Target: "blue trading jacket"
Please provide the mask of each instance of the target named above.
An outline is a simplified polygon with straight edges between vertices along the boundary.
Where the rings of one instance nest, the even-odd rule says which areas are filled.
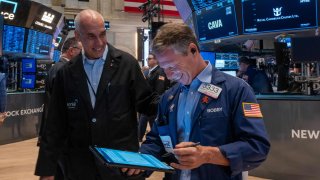
[[[250,170],[259,166],[266,158],[269,151],[270,145],[262,118],[245,117],[243,111],[243,102],[253,103],[257,103],[254,93],[247,83],[242,80],[223,73],[213,67],[212,78],[212,84],[221,88],[222,91],[217,99],[210,98],[203,102],[203,98],[207,95],[202,94],[194,114],[191,124],[192,129],[190,135],[190,141],[195,142],[199,142],[204,146],[218,146],[221,151],[230,162],[230,167],[206,164],[192,170],[191,176],[191,180],[238,180],[242,179],[241,172]],[[179,93],[182,85],[178,84],[163,94],[161,102],[158,108],[158,115],[155,123],[150,133],[148,133],[147,138],[140,148],[140,152],[145,153],[152,154],[160,159],[162,154],[166,153],[163,145],[160,139],[159,135],[170,135],[174,147],[178,144],[177,123],[177,109]],[[177,170],[176,174],[166,174],[165,179],[179,179],[181,171]]]

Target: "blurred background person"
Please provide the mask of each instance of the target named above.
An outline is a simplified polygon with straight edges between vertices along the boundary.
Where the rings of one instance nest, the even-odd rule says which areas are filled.
[[[239,62],[239,70],[237,74],[238,77],[243,79],[253,88],[254,92],[258,94],[261,93],[272,93],[273,91],[271,83],[268,78],[267,74],[262,70],[257,69],[256,64],[256,60],[254,59],[250,59],[244,56],[238,60]]]
[[[155,55],[151,53],[150,53],[147,58],[148,66],[149,68],[143,71],[144,74],[147,80],[153,91],[153,92],[157,92],[160,95],[164,93],[169,87],[170,82],[167,78],[163,70],[158,64],[158,62]],[[154,124],[155,115],[149,116],[150,115],[141,114],[139,120],[139,131],[138,137],[140,142],[142,142],[142,140],[145,134],[147,127],[148,122],[151,129],[152,127],[153,122]]]

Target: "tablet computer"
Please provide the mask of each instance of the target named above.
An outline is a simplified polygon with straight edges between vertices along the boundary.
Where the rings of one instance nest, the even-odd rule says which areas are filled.
[[[145,170],[160,171],[169,173],[173,173],[175,171],[174,168],[159,160],[152,155],[148,154],[144,154],[136,152],[125,151],[106,148],[98,147],[90,147],[90,149],[93,153],[101,162],[107,166],[111,167],[128,168],[141,169]]]

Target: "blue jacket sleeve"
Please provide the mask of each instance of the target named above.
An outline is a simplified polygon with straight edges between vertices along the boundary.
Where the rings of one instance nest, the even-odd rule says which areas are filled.
[[[249,85],[244,82],[242,82],[238,88],[237,86],[237,91],[234,89],[229,92],[233,98],[229,100],[233,102],[233,112],[232,116],[233,124],[233,132],[236,139],[233,143],[226,144],[219,147],[221,151],[230,162],[230,168],[233,176],[238,174],[244,171],[250,170],[260,165],[266,158],[269,151],[270,145],[264,124],[263,119],[259,118],[245,117],[243,111],[243,102],[253,103],[257,103],[255,96]]]

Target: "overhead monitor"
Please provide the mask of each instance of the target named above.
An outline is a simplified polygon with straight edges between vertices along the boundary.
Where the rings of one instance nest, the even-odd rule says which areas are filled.
[[[4,53],[8,52],[8,53],[12,52],[17,53],[21,53],[23,52],[25,33],[25,28],[14,26],[4,25],[3,34],[3,49]]]
[[[197,33],[199,41],[203,42],[216,39],[221,38],[238,35],[238,28],[235,9],[234,2],[233,0],[222,0],[208,7],[199,10],[195,12],[197,28]]]
[[[187,1],[191,1],[190,2],[192,9],[196,11],[210,6],[219,1],[221,0],[189,0]],[[234,0],[230,0],[228,1],[232,1]]]
[[[215,64],[215,53],[213,52],[205,51],[201,51],[200,53],[202,57],[205,61],[209,61],[212,65],[213,67]]]
[[[52,44],[52,35],[47,34],[37,31],[30,29],[29,29],[27,41],[26,50],[25,52],[28,53],[44,55],[49,55]]]
[[[66,19],[65,23],[66,23],[67,26],[69,31],[74,30],[75,30],[75,24],[74,19]]]
[[[21,78],[21,88],[26,89],[34,89],[35,87],[35,85],[36,75],[32,74],[23,74]]]
[[[236,53],[216,53],[216,57],[215,66],[217,69],[231,70],[235,70],[239,68],[238,63],[238,54]]]
[[[281,31],[312,28],[316,27],[318,23],[317,12],[317,0],[242,0],[243,26],[243,33],[246,34],[266,32]]]
[[[21,62],[22,63],[21,65],[22,69],[22,73],[35,73],[36,71],[36,59],[32,58],[23,58]]]

